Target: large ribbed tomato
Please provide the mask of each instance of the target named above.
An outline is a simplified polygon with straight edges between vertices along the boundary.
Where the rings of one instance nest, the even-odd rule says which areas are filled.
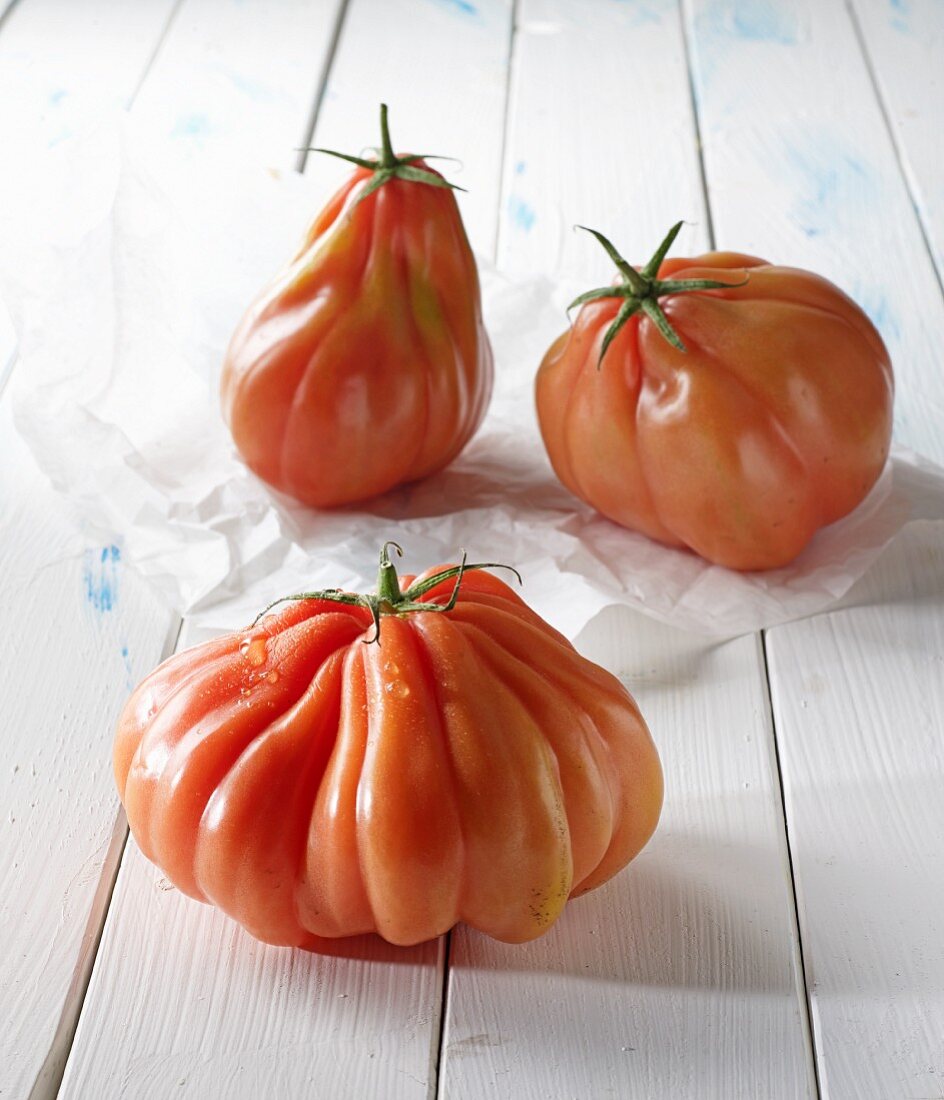
[[[250,468],[268,483],[313,507],[330,507],[361,500],[437,471],[456,457],[480,424],[490,398],[493,374],[492,353],[483,324],[477,271],[451,187],[419,157],[394,157],[382,107],[383,148],[377,161],[352,157],[358,168],[315,219],[296,258],[247,311],[230,342],[221,379],[223,412],[237,447]]]
[[[641,850],[657,824],[662,798],[661,764],[633,698],[615,677],[586,659],[494,575],[440,566],[402,587],[384,549],[377,597],[326,591],[267,615],[250,628],[192,648],[163,663],[132,693],[119,722],[114,749],[115,776],[133,835],[144,853],[187,895],[215,904],[265,942],[316,947],[319,937],[339,937],[374,931],[396,944],[413,944],[439,935],[461,920],[503,941],[520,942],[539,936],[555,922],[569,896],[592,889],[616,873]]]
[[[604,237],[597,235],[619,267],[621,282],[580,296],[576,322],[550,347],[537,374],[536,395],[540,427],[551,462],[562,483],[609,518],[670,545],[688,547],[709,560],[741,571],[778,567],[797,557],[818,529],[846,515],[860,503],[878,478],[888,455],[892,421],[893,379],[887,349],[864,312],[832,283],[807,271],[771,265],[752,256],[720,252],[662,262],[677,232],[677,225],[641,273],[628,265]]]

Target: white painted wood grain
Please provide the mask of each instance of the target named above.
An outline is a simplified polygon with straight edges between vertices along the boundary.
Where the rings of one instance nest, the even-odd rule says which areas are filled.
[[[112,724],[131,684],[158,660],[173,617],[120,561],[120,548],[107,539],[85,546],[74,515],[47,485],[12,426],[8,393],[0,403],[0,598],[4,628],[0,636],[0,695],[4,708],[4,766],[0,774],[4,840],[0,848],[0,888],[4,950],[0,960],[0,1095],[13,1097],[54,1095],[84,991],[123,838],[108,760]],[[6,168],[28,153],[64,139],[130,98],[173,7],[170,0],[131,5],[108,2],[68,5],[41,0],[23,1],[4,19],[0,33],[0,135]],[[0,334],[0,365],[8,361],[9,339]]]
[[[120,563],[120,547],[107,542],[84,549],[72,514],[45,482],[12,425],[8,400],[0,403],[0,531],[0,599],[4,611],[0,635],[0,694],[4,707],[0,865],[0,923],[5,933],[0,965],[0,1095],[24,1098],[38,1079],[37,1097],[54,1095],[87,977],[124,835],[123,824],[116,834],[118,811],[110,765],[110,741],[118,711],[131,686],[160,658],[171,616],[141,581]]]
[[[794,911],[759,643],[754,636],[714,648],[629,613],[611,613],[590,624],[580,642],[587,654],[625,675],[654,731],[667,773],[666,804],[661,828],[637,862],[602,889],[573,904],[546,938],[526,946],[499,945],[463,927],[453,933],[440,1097],[791,1097],[812,1095],[814,1087],[798,958]],[[671,223],[685,215],[698,221],[686,229],[689,248],[708,245],[678,6],[673,3],[569,5],[561,0],[525,0],[520,9],[505,176],[509,192],[502,209],[500,264],[514,267],[566,265],[569,271],[597,279],[609,277],[606,259],[591,240],[571,239],[567,225],[580,219],[611,233],[633,259],[645,259]],[[620,89],[630,81],[647,109],[621,111]],[[534,216],[522,220],[520,197]]]
[[[0,395],[1,397],[8,377],[12,369],[17,351],[17,337],[8,310],[0,298]]]
[[[5,168],[15,163],[22,150],[54,145],[90,128],[105,114],[126,107],[173,12],[175,0],[145,0],[132,4],[117,0],[85,0],[81,3],[64,3],[59,0],[23,0],[12,9],[0,27],[0,137],[3,143]]]
[[[159,136],[173,139],[182,155],[218,152],[277,166],[294,166],[297,148],[305,143],[310,112],[324,78],[339,17],[343,7],[342,0],[269,0],[264,4],[248,4],[240,0],[183,0],[135,102],[135,123]]]
[[[886,3],[869,0],[854,0],[853,6],[906,176],[940,275],[944,276],[944,122],[944,6],[937,0],[890,0]]]
[[[403,952],[370,940],[352,957],[331,957],[262,946],[215,911],[154,885],[161,878],[129,841],[61,1093],[65,1097],[162,1096],[168,1091],[199,1097],[315,1094],[336,1097],[426,1097],[435,1077],[443,969],[442,942]],[[369,61],[375,88],[361,89],[367,100],[331,87],[331,115],[341,149],[363,140],[364,127],[354,128],[362,103],[369,103],[368,141],[374,134],[379,96],[389,89],[405,91],[389,103],[411,104],[421,118],[422,103],[432,101],[444,73],[438,51],[456,63],[451,33],[466,26],[464,11],[455,25],[433,6],[426,21],[399,4],[402,25],[392,22],[384,40],[366,32],[388,7],[354,2],[349,11],[336,62],[339,72],[353,74]],[[505,73],[489,67],[494,35],[480,32],[475,18],[464,48],[466,82],[459,91],[451,84],[450,102],[461,118],[472,114],[479,102],[502,101]],[[141,92],[141,103],[161,101],[160,83],[184,80],[183,67],[166,54],[178,48],[178,38],[171,32]],[[503,108],[492,113],[495,175],[490,184],[492,206],[496,208]],[[285,136],[296,131],[280,113],[271,123]],[[203,54],[184,50],[188,65],[203,66]],[[508,25],[502,25],[499,48],[507,50]],[[228,117],[231,109],[217,104],[217,116]],[[315,138],[328,145],[319,122]],[[196,73],[192,86],[200,88],[205,78]],[[491,84],[498,78],[498,99]]]
[[[911,534],[889,552],[853,595],[856,606],[768,632],[768,651],[798,889],[823,1093],[832,1100],[941,1096],[944,1071],[944,744],[944,542],[931,528]]]
[[[685,218],[675,251],[704,250],[708,237],[679,11],[676,0],[616,3],[611,0],[589,0],[578,5],[561,0],[522,0],[519,6],[504,175],[500,257],[503,268],[610,280],[614,268],[599,245],[574,225],[588,225],[607,234],[631,262],[645,263],[673,223]]]
[[[334,65],[331,70],[313,144],[352,153],[379,144],[379,103],[388,102],[392,137],[396,150],[426,152],[458,158],[461,163],[433,162],[451,181],[468,190],[456,195],[472,246],[479,254],[494,257],[513,0],[350,0]],[[333,188],[347,174],[342,162],[312,153],[305,168],[320,189]]]
[[[393,948],[378,937],[362,937],[338,957],[263,945],[218,911],[179,894],[129,841],[105,930],[88,1006],[83,1014],[60,1096],[66,1098],[161,1100],[169,1095],[198,1098],[331,1096],[332,1100],[361,1100],[365,1097],[426,1100],[430,1068],[430,1035],[438,1033],[442,940],[411,948]]]
[[[927,377],[940,374],[940,333],[944,327],[944,302],[848,11],[842,0],[795,0],[786,6],[745,0],[732,4],[718,0],[692,0],[687,5],[709,195],[719,247],[755,253],[771,261],[811,268],[831,279],[861,304],[881,331],[891,353],[897,376],[895,427],[898,439],[931,456],[940,445],[944,406],[940,389],[927,387]]]
[[[761,660],[756,635],[713,647],[627,613],[612,612],[598,620],[583,638],[585,652],[623,674],[652,728],[667,770],[664,818],[652,842],[632,866],[601,889],[569,905],[558,925],[543,939],[521,947],[498,945],[465,928],[453,935],[442,1096],[541,1097],[792,1097],[814,1095],[805,1041],[792,906]]]
[[[822,1095],[838,1100],[941,1095],[944,973],[940,929],[944,813],[940,810],[942,708],[941,679],[942,542],[940,532],[930,528],[895,547],[838,611],[768,631],[772,694],[783,772]],[[848,11],[839,2],[722,5],[699,0],[689,10],[708,183],[719,244],[823,271],[865,304],[890,346],[898,379],[896,436],[940,461],[944,456],[940,433],[944,396],[938,349],[944,311],[932,268]],[[827,103],[842,104],[841,113],[822,109]]]

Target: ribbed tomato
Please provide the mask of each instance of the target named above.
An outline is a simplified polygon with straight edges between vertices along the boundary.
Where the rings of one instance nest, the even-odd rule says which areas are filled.
[[[133,692],[119,721],[114,750],[114,772],[133,835],[141,849],[181,891],[220,907],[257,937],[273,944],[317,946],[318,939],[376,931],[394,944],[413,944],[439,935],[461,920],[505,942],[526,941],[552,926],[569,896],[600,886],[638,853],[654,830],[663,798],[659,758],[634,700],[616,678],[583,657],[500,580],[475,566],[444,566],[400,582],[384,547],[377,597],[331,591],[314,594],[260,619],[255,626],[188,650],[162,664]]]
[[[376,161],[344,156],[358,167],[316,218],[294,260],[249,309],[232,337],[223,368],[221,384],[223,411],[238,450],[252,470],[271,485],[314,507],[330,507],[364,499],[437,471],[456,457],[478,427],[490,398],[493,374],[492,354],[483,323],[477,269],[450,185],[418,156],[394,156],[382,107],[383,146]]]
[[[784,566],[801,552],[817,530],[852,511],[869,492],[886,462],[892,433],[893,373],[883,340],[862,310],[832,283],[807,271],[771,265],[755,257],[723,252],[662,262],[679,229],[676,225],[647,266],[637,272],[596,232],[620,270],[620,283],[581,294],[576,322],[548,350],[536,379],[539,424],[552,465],[563,484],[610,519],[670,545],[688,547],[709,560],[741,571]]]

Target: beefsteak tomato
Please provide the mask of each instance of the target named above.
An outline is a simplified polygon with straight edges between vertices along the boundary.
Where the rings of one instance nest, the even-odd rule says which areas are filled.
[[[382,109],[382,147],[376,160],[340,155],[358,167],[317,217],[290,265],[251,306],[234,333],[223,366],[221,388],[223,412],[237,447],[249,467],[272,486],[313,507],[329,507],[362,500],[441,469],[461,451],[480,423],[490,398],[493,375],[492,353],[483,323],[477,270],[451,186],[419,156],[396,156],[392,150],[384,105]]]
[[[865,497],[883,469],[891,443],[893,372],[882,338],[863,311],[835,285],[808,271],[772,265],[753,256],[717,251],[690,259],[664,259],[682,223],[670,232],[650,262],[639,271],[629,265],[603,236],[593,231],[618,266],[619,283],[581,294],[576,322],[549,348],[536,377],[536,399],[540,428],[553,468],[566,487],[612,520],[673,546],[685,546],[711,561],[740,571],[780,567],[798,556],[818,529],[851,512]]]
[[[291,605],[263,616],[253,627],[198,646],[167,660],[138,686],[121,714],[114,747],[114,772],[132,832],[143,853],[184,893],[218,906],[264,942],[316,947],[319,939],[376,931],[394,944],[412,944],[437,936],[461,920],[503,941],[520,942],[539,936],[555,922],[569,896],[603,884],[639,852],[655,828],[663,799],[660,762],[638,707],[618,679],[581,656],[502,581],[475,565],[441,566],[401,582],[384,547],[376,597],[331,591],[293,596]]]

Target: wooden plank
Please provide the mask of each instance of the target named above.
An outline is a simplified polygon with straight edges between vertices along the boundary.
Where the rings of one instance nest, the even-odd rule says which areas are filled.
[[[2,394],[16,358],[17,348],[17,336],[8,311],[2,300],[0,300],[0,397]]]
[[[262,7],[237,0],[185,0],[176,16],[134,105],[136,123],[159,137],[172,138],[184,156],[189,152],[201,158],[212,153],[279,166],[295,165],[297,148],[306,141],[310,112],[323,84],[343,3],[339,0],[271,0]]]
[[[667,771],[664,817],[651,844],[630,868],[599,890],[573,903],[547,937],[526,946],[499,945],[463,927],[453,935],[442,1095],[525,1099],[552,1096],[734,1097],[738,1096],[791,1097],[815,1095],[805,1043],[792,903],[758,640],[753,635],[713,648],[665,627],[615,612],[601,617],[582,648],[623,675],[650,723]]]
[[[618,5],[598,0],[578,6],[559,0],[522,0],[519,9],[504,169],[500,262],[505,270],[611,279],[613,267],[598,244],[574,227],[579,223],[601,230],[635,261],[645,262],[673,223],[686,219],[675,249],[682,256],[691,248],[703,249],[709,236],[689,99],[687,68],[676,0]]]
[[[768,653],[812,1002],[823,1096],[838,1098],[930,1097],[940,1095],[944,1058],[941,1035],[944,1030],[944,825],[942,733],[944,727],[944,545],[939,532],[929,528],[910,533],[859,586],[854,607],[769,631]]]
[[[408,951],[389,949],[378,940],[365,941],[351,957],[329,957],[259,945],[220,914],[160,887],[160,874],[128,843],[63,1088],[62,1096],[163,1095],[170,1084],[183,1095],[255,1096],[275,1089],[281,1094],[325,1093],[335,1097],[426,1097],[435,1077],[443,967],[443,943],[433,943]],[[439,53],[458,65],[452,33],[466,26],[431,9],[427,20],[409,4],[396,5],[388,27],[387,5],[351,4],[324,108],[335,137],[326,139],[319,119],[316,140],[345,149],[372,138],[380,95],[404,89],[390,100],[403,108],[403,121],[421,117],[424,102],[431,102],[444,74]],[[492,86],[493,11],[487,23],[474,19],[462,50],[469,78],[459,95],[452,84],[451,103],[470,117],[481,102],[499,103],[492,115],[494,180],[482,177],[496,207],[503,107]],[[177,48],[178,38],[172,31],[141,93],[141,102],[162,102],[161,84],[183,80],[181,66],[164,54]],[[291,155],[296,129],[275,104],[272,125],[285,136],[285,153]],[[375,84],[360,89],[364,99],[343,89],[362,65]],[[502,25],[501,49],[507,51],[508,23]],[[475,148],[461,145],[459,154],[473,160]],[[229,117],[230,110],[218,102],[215,117]],[[187,87],[201,87],[206,77],[196,75]],[[509,4],[492,7],[510,19]],[[201,66],[199,51],[190,63]]]
[[[4,1006],[0,1043],[0,1092],[5,1096],[54,1096],[80,1007],[123,841],[108,760],[112,723],[131,683],[158,660],[171,622],[170,613],[121,561],[121,546],[108,539],[85,548],[76,517],[47,484],[13,427],[8,392],[0,403],[0,599],[7,627],[0,639],[0,698],[4,699],[6,765],[0,774],[6,842],[0,849],[5,948],[0,965],[0,999]],[[24,0],[6,14],[0,27],[0,137],[10,165],[34,148],[56,143],[131,96],[173,8],[171,0],[132,5],[110,2],[64,5],[45,0]],[[0,333],[0,375],[11,360],[10,330]]]
[[[892,355],[897,377],[895,428],[898,439],[933,457],[939,451],[944,402],[926,380],[939,374],[939,333],[944,325],[944,310],[939,287],[845,4],[841,0],[803,1],[781,6],[745,2],[732,6],[709,0],[693,0],[689,6],[693,64],[710,201],[719,246],[757,254],[775,262],[812,268],[834,281],[863,306],[881,331]],[[822,110],[826,103],[843,103],[842,113]]]
[[[174,0],[148,0],[130,5],[119,0],[100,0],[79,4],[65,4],[55,0],[22,0],[4,17],[0,34],[0,132],[9,164],[13,164],[18,150],[55,145],[97,124],[105,113],[125,108],[143,74],[175,8]]]
[[[351,153],[379,143],[379,103],[388,102],[393,143],[399,151],[419,150],[459,158],[459,166],[446,162],[436,165],[455,183],[468,190],[456,195],[473,249],[492,259],[495,249],[513,0],[386,0],[382,5],[366,0],[351,0],[318,122],[315,145]],[[334,188],[347,171],[341,162],[324,156],[310,155],[305,169],[320,191]]]
[[[0,848],[0,892],[5,943],[0,973],[4,1025],[0,1032],[0,1094],[25,1097],[36,1081],[35,1097],[54,1095],[79,1010],[123,840],[109,763],[113,723],[130,686],[159,660],[171,617],[149,588],[122,565],[120,544],[103,543],[84,550],[75,518],[39,472],[11,422],[9,400],[0,401],[0,462],[6,484],[0,495],[0,590],[6,627],[0,636],[0,696],[4,701],[4,767],[0,773],[5,841]]]
[[[944,119],[944,82],[940,77],[941,62],[944,55],[944,6],[935,0],[899,0],[885,4],[864,0],[853,0],[853,8],[906,178],[940,276],[944,278],[944,173],[942,169],[941,126]]]
[[[940,1089],[944,970],[938,921],[944,822],[940,801],[942,540],[937,528],[904,539],[849,596],[845,609],[768,631],[770,672],[821,1086],[826,1097],[936,1096]],[[741,4],[734,11],[700,0],[690,10],[707,178],[719,243],[821,271],[843,285],[868,308],[890,346],[898,378],[896,437],[940,461],[944,455],[939,433],[944,397],[937,350],[944,311],[936,280],[847,9],[841,2],[800,2],[781,7]],[[822,103],[843,103],[842,117],[822,110]]]
[[[580,637],[581,649],[625,677],[651,725],[667,771],[666,807],[660,828],[639,861],[605,887],[572,905],[546,938],[522,947],[501,946],[463,927],[453,933],[441,1096],[547,1097],[552,1096],[803,1096],[814,1092],[779,790],[772,751],[762,656],[755,636],[712,647],[629,612],[600,616]],[[704,248],[707,234],[678,6],[672,3],[582,5],[579,13],[563,0],[524,0],[519,15],[502,215],[500,263],[511,268],[562,267],[591,281],[611,276],[606,258],[593,242],[569,233],[577,220],[605,230],[635,259],[644,260],[672,222],[687,216],[687,247]],[[614,90],[626,87],[634,108],[625,110]]]

